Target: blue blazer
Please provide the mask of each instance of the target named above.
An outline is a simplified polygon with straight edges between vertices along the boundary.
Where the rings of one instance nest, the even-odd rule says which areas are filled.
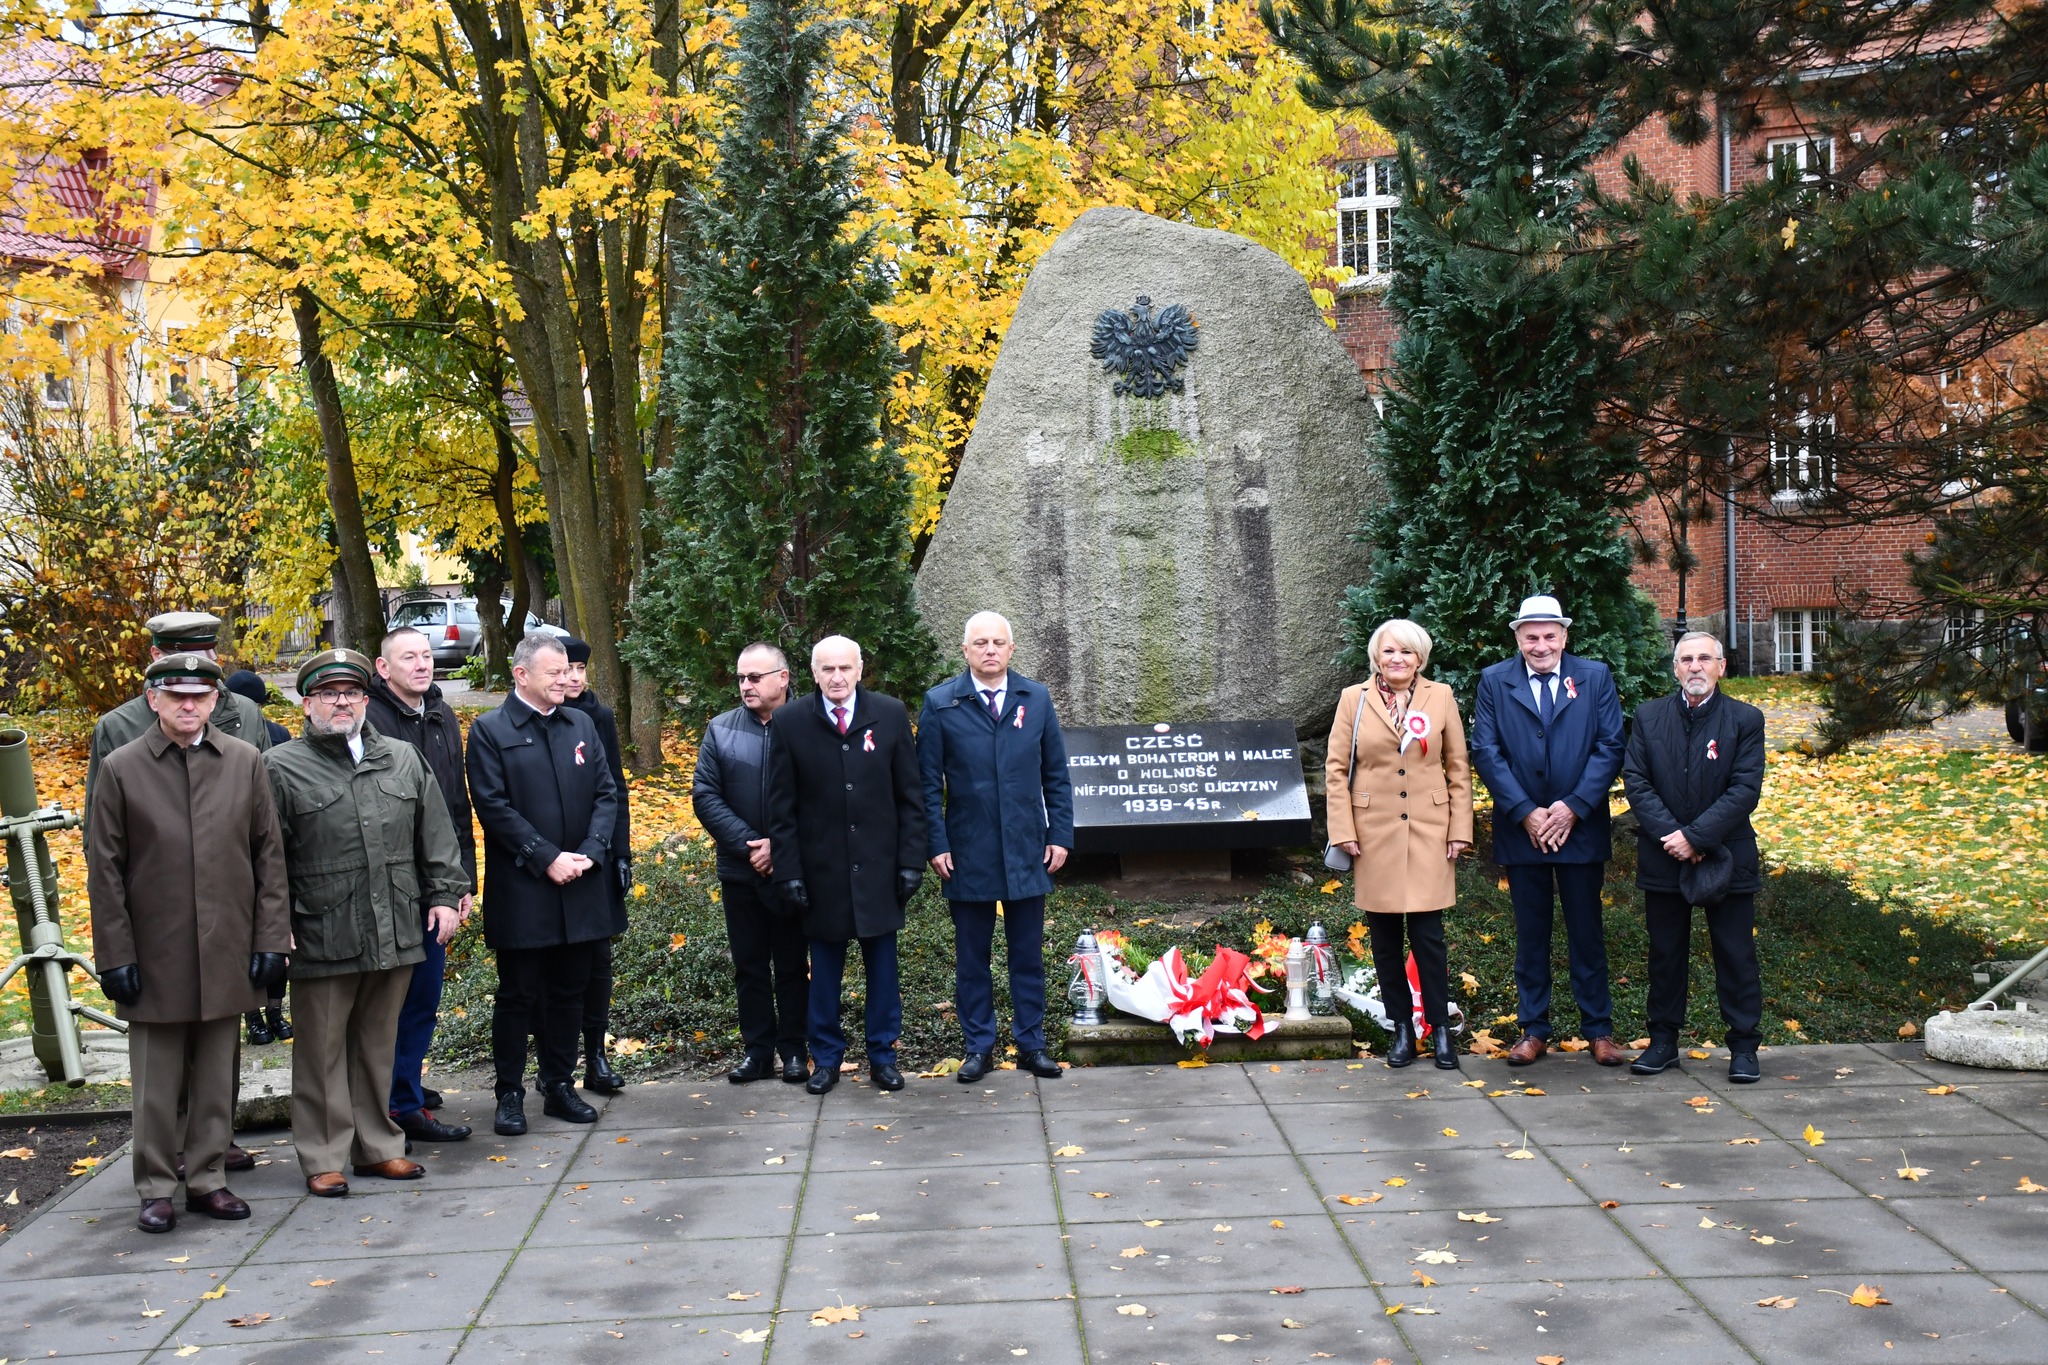
[[[1074,847],[1072,794],[1063,739],[1050,694],[1042,685],[1012,670],[1000,720],[991,717],[967,672],[927,692],[919,718],[917,746],[927,818],[928,857],[951,852],[954,875],[944,883],[944,895],[950,900],[989,901],[1045,895],[1054,885],[1043,863],[1048,844]]]
[[[1547,735],[1542,724],[1525,665],[1519,655],[1491,666],[1481,673],[1469,746],[1472,763],[1494,800],[1493,857],[1500,865],[1606,862],[1611,856],[1612,837],[1608,793],[1623,763],[1623,718],[1611,672],[1606,665],[1565,653],[1560,658],[1557,706]],[[1531,811],[1562,799],[1579,819],[1562,849],[1547,854],[1537,849],[1521,823]]]

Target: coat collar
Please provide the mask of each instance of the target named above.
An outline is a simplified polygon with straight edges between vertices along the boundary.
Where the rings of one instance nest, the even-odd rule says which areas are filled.
[[[998,724],[997,718],[990,715],[981,699],[979,686],[970,671],[964,671],[944,686],[949,694],[943,699],[947,705],[964,705],[977,713],[993,727]],[[1013,669],[1007,673],[1006,690],[1003,695],[1004,718],[1009,717],[1019,704],[1035,691],[1036,685],[1027,677]]]
[[[1382,701],[1377,682],[1377,675],[1371,675],[1361,686],[1360,705],[1371,709],[1390,734],[1400,737]],[[1427,678],[1418,676],[1414,685],[1411,710],[1425,709],[1437,684]]]
[[[1560,714],[1576,700],[1576,694],[1583,686],[1586,680],[1582,659],[1565,652],[1560,655],[1556,672],[1559,679],[1556,712]],[[1518,653],[1510,662],[1511,694],[1534,716],[1540,716],[1530,683],[1532,674],[1525,661]]]
[[[145,733],[145,741],[153,758],[160,758],[173,746],[170,737],[165,733],[161,724],[152,712],[150,726]],[[204,746],[219,751],[214,726],[209,721],[193,747]]]
[[[513,693],[507,696],[500,708],[515,726],[524,726],[530,723],[551,721],[562,714],[569,704],[566,700],[545,715],[517,694]]]

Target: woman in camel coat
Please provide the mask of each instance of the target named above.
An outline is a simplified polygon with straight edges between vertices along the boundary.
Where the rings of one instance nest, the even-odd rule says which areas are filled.
[[[1398,618],[1379,625],[1367,642],[1372,678],[1341,693],[1326,759],[1329,840],[1353,857],[1355,904],[1365,915],[1382,999],[1395,1031],[1387,1065],[1405,1067],[1417,1056],[1411,1008],[1404,1008],[1407,952],[1415,953],[1425,1018],[1433,1027],[1436,1066],[1450,1070],[1459,1066],[1448,1035],[1448,965],[1442,911],[1455,903],[1455,861],[1473,842],[1473,797],[1464,732],[1451,687],[1422,678],[1432,646],[1429,634],[1417,623]]]

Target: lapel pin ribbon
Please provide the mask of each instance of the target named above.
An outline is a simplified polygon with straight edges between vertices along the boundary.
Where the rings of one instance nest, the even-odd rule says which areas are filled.
[[[1013,728],[1019,729],[1023,728],[1025,712],[1025,706],[1020,703],[1017,708],[1012,724]]]
[[[862,745],[863,752],[873,752],[875,748],[872,729],[864,730]]]
[[[1568,698],[1572,699],[1576,699],[1577,693],[1574,679],[1568,676],[1563,679],[1563,685]]]
[[[576,745],[574,751],[574,761],[576,765],[580,766],[585,764],[585,742],[579,741]]]
[[[1707,746],[1706,753],[1707,760],[1718,760],[1717,740],[1710,739]]]
[[[1397,752],[1405,753],[1411,743],[1416,744],[1421,755],[1427,757],[1427,738],[1431,732],[1431,723],[1427,714],[1422,712],[1410,712],[1403,723],[1403,734]]]

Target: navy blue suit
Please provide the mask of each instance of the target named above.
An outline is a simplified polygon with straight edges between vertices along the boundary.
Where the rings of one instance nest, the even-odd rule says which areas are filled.
[[[1000,716],[992,714],[969,672],[927,692],[919,720],[918,753],[926,812],[928,856],[952,855],[952,874],[944,886],[956,927],[956,999],[968,1053],[993,1053],[996,1039],[992,963],[996,903],[1003,904],[1014,1034],[1019,1051],[1042,1050],[1045,995],[1043,952],[1044,899],[1054,883],[1043,862],[1047,845],[1073,847],[1072,797],[1064,745],[1052,699],[1043,685],[1013,671],[1008,674]]]
[[[1581,1034],[1588,1039],[1612,1035],[1611,1006],[1600,897],[1613,836],[1607,794],[1620,770],[1624,751],[1622,713],[1610,670],[1603,664],[1566,653],[1560,655],[1547,724],[1520,655],[1486,668],[1480,678],[1470,745],[1471,761],[1494,799],[1493,855],[1507,872],[1517,927],[1516,974],[1521,1030],[1549,1039],[1553,906],[1563,909],[1573,992],[1581,1013]],[[1556,852],[1539,851],[1521,823],[1530,813],[1561,800],[1579,819],[1569,838]]]

